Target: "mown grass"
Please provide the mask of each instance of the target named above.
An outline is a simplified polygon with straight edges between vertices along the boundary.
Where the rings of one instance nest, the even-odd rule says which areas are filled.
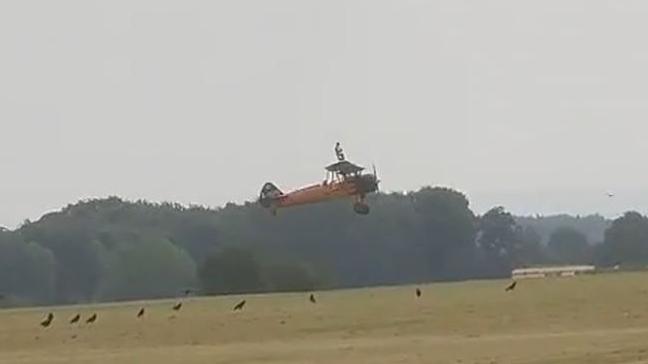
[[[141,302],[121,304],[8,310],[0,311],[0,363],[255,363],[533,363],[648,363],[648,273],[617,273],[559,279],[521,281],[514,292],[504,293],[508,281],[478,281],[422,285],[423,296],[417,300],[412,286],[317,292],[318,304],[310,304],[307,294],[246,295],[247,305],[242,312],[232,312],[232,306],[243,297],[237,296],[185,299],[183,309],[177,313],[170,309],[176,300]],[[94,325],[71,325],[66,322],[78,311],[85,317],[96,311],[100,317]],[[56,317],[51,327],[44,329],[38,324],[48,311],[53,311]],[[148,310],[140,321],[134,317],[142,305]]]

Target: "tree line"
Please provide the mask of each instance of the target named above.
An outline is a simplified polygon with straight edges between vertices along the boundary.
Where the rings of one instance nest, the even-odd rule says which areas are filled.
[[[87,302],[172,297],[188,289],[207,294],[227,294],[249,292],[294,291],[479,278],[509,277],[512,268],[541,264],[594,263],[607,266],[618,265],[640,266],[648,264],[648,218],[632,211],[611,222],[595,216],[583,218],[595,230],[605,223],[601,242],[594,242],[573,222],[582,218],[562,217],[564,224],[555,224],[555,216],[550,222],[555,225],[550,234],[543,230],[543,217],[516,218],[502,207],[495,207],[481,216],[474,214],[465,195],[452,189],[427,187],[411,193],[378,194],[371,197],[372,214],[358,217],[352,210],[348,200],[282,210],[275,217],[254,203],[232,204],[216,209],[167,203],[131,202],[115,197],[77,202],[34,222],[27,221],[16,230],[0,230],[0,306]]]

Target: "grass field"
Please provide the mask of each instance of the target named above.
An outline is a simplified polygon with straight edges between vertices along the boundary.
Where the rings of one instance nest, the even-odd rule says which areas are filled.
[[[232,313],[231,308],[242,297],[187,298],[181,311],[172,311],[173,300],[121,304],[51,308],[56,317],[51,327],[44,329],[38,325],[49,309],[0,310],[0,363],[397,363],[607,363],[648,363],[648,273],[621,273],[571,278],[521,281],[515,292],[503,293],[508,281],[483,281],[422,285],[423,297],[416,299],[413,286],[334,291],[317,293],[318,304],[310,304],[306,294],[282,294],[247,296],[247,305],[242,312]],[[96,311],[99,319],[93,324],[70,325],[66,322],[78,311],[86,317]],[[140,306],[146,306],[145,318],[138,320],[135,316]]]

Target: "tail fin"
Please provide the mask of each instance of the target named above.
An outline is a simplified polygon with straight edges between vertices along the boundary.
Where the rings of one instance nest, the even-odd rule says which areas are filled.
[[[278,189],[272,182],[268,182],[264,184],[261,190],[259,200],[262,206],[266,208],[271,207],[273,200],[283,195],[283,192]]]

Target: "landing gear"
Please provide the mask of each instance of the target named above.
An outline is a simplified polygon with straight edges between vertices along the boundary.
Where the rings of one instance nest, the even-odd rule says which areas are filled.
[[[353,208],[356,213],[362,215],[368,215],[370,211],[369,205],[361,201],[359,201],[354,203]]]
[[[354,203],[353,208],[356,213],[360,215],[368,215],[370,211],[369,205],[365,202],[365,196],[363,195],[356,195]]]

